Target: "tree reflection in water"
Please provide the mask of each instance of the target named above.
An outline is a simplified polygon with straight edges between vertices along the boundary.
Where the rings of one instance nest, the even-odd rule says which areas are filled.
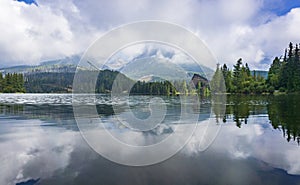
[[[255,96],[235,95],[231,95],[227,96],[226,114],[223,119],[224,124],[229,120],[233,120],[236,124],[237,127],[241,128],[243,124],[247,124],[250,116],[267,114],[272,125],[272,128],[282,130],[284,136],[289,143],[292,140],[297,141],[298,145],[300,144],[300,116],[299,112],[300,108],[300,95],[290,95],[266,96]]]
[[[226,99],[226,110],[224,115],[223,113],[225,107],[215,106],[212,109],[216,115],[216,123],[222,122],[225,123],[230,120],[235,122],[237,127],[241,128],[243,124],[248,124],[249,117],[263,115],[268,116],[270,123],[274,129],[278,129],[282,131],[283,135],[289,143],[292,139],[293,140],[300,144],[300,95],[294,94],[290,94],[288,95],[266,96],[248,95],[228,95]],[[0,115],[5,116],[12,116],[16,119],[39,119],[46,122],[48,121],[53,123],[53,120],[59,126],[67,127],[66,122],[70,127],[70,129],[77,130],[77,129],[73,114],[73,109],[72,105],[53,105],[47,104],[43,105],[19,104],[0,104]],[[106,117],[114,114],[114,111],[111,105],[102,104],[96,106],[100,117]],[[201,106],[203,110],[193,110],[199,114],[208,113],[204,110],[208,110],[211,104],[204,103]],[[219,101],[220,97],[215,97],[215,101]]]
[[[280,95],[282,96],[278,96],[270,97],[269,100],[268,109],[269,119],[274,128],[282,130],[283,134],[283,135],[287,140],[288,142],[292,140],[297,141],[298,145],[300,144],[300,111],[299,113],[300,107],[300,96],[298,95]]]

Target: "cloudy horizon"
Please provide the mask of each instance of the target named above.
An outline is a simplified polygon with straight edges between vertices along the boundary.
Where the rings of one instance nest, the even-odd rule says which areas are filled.
[[[158,3],[148,0],[135,1],[131,0],[127,1],[118,0],[114,1],[100,1],[88,0],[84,1],[74,0],[57,1],[49,0],[0,0],[0,27],[2,35],[0,37],[0,68],[18,65],[35,65],[42,61],[82,54],[96,39],[113,28],[136,21],[151,20],[160,20],[176,24],[184,27],[196,34],[207,46],[212,51],[219,63],[226,63],[232,66],[240,57],[253,68],[267,70],[274,57],[282,55],[289,42],[300,43],[300,1],[270,0],[215,0],[207,1],[203,0],[193,1],[162,1]]]

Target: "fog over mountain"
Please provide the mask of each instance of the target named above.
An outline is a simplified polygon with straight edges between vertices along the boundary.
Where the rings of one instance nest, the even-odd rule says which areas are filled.
[[[27,65],[4,68],[0,69],[0,72],[5,73],[25,73],[48,72],[75,72],[78,65],[80,66],[80,69],[93,69],[97,68],[102,70],[107,69],[121,72],[130,77],[137,80],[147,76],[153,76],[153,78],[168,79],[168,80],[177,79],[183,79],[190,78],[193,73],[197,73],[208,78],[211,78],[214,69],[211,69],[194,61],[183,52],[168,46],[163,46],[155,44],[143,44],[126,48],[118,52],[110,58],[108,60],[103,66],[99,66],[96,61],[91,61],[93,62],[87,65],[87,61],[81,61],[81,55],[75,55],[55,60],[43,61],[38,65]],[[85,63],[85,65],[80,65]]]

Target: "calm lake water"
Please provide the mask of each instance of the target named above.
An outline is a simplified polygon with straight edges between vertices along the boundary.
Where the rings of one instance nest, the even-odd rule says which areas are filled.
[[[108,160],[91,149],[81,135],[74,118],[72,103],[72,95],[56,94],[0,94],[0,184],[49,184],[53,185],[82,184],[102,184],[106,185],[121,184],[160,184],[197,185],[201,184],[210,185],[242,185],[246,184],[267,185],[285,184],[292,185],[300,185],[300,95],[276,96],[228,96],[227,99],[225,116],[215,115],[216,111],[212,108],[209,100],[202,99],[200,108],[191,108],[192,113],[199,116],[199,124],[212,120],[219,129],[211,145],[204,152],[198,144],[201,137],[195,133],[191,139],[180,152],[169,159],[154,165],[139,167],[132,167],[118,164]],[[135,138],[143,138],[143,144],[152,144],[162,139],[174,128],[190,124],[178,122],[181,109],[179,97],[161,97],[167,103],[167,117],[163,123],[164,127],[138,136],[131,130],[116,124],[113,106],[119,106],[119,114],[125,114],[130,110],[123,106],[124,100],[111,100],[108,96],[100,95],[92,100],[86,95],[79,100],[78,104],[86,106],[96,106],[99,115],[108,130],[112,130],[116,137],[122,135],[128,143],[135,142]],[[147,105],[152,97],[136,96],[131,98],[131,107],[135,115],[142,118],[149,116]]]

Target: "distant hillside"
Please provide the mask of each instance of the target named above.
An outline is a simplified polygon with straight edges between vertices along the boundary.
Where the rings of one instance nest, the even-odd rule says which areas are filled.
[[[154,80],[162,81],[162,79],[169,80],[177,80],[190,79],[195,73],[210,79],[214,73],[212,69],[202,66],[197,65],[192,63],[185,63],[175,64],[164,59],[149,57],[151,58],[145,58],[132,61],[118,70],[133,79],[149,81],[156,81]]]
[[[161,82],[165,81],[165,80],[159,77],[152,75],[146,75],[148,76],[144,76],[138,79],[139,81],[144,82],[142,81],[147,82]]]
[[[72,91],[73,80],[75,73],[63,72],[58,73],[54,72],[44,72],[40,73],[31,73],[25,74],[25,88],[27,93],[67,93]],[[98,93],[105,93],[111,91],[112,85],[117,75],[121,75],[122,83],[120,88],[125,89],[128,87],[128,84],[134,81],[124,75],[116,71],[105,70],[100,72],[96,71],[80,71],[86,77],[92,77],[91,73],[98,74],[97,82],[95,92]],[[86,75],[83,73],[88,73]]]
[[[253,77],[255,73],[256,76],[260,76],[264,78],[265,79],[269,78],[268,77],[268,71],[254,70],[250,72],[252,73],[251,74]]]
[[[58,72],[60,73],[54,72],[50,72],[52,73],[46,72],[41,72],[39,73],[28,73],[24,74],[25,80],[25,84],[24,84],[26,92],[29,93],[67,93],[72,91],[72,87],[74,75],[74,73]]]
[[[187,74],[183,69],[176,65],[166,61],[167,60],[155,58],[145,58],[143,59],[135,60],[129,63],[123,67],[120,71],[127,76],[133,79],[139,79],[149,75],[158,77],[162,79],[169,80],[176,80],[183,79],[187,78]]]
[[[147,84],[141,84],[140,88],[144,88],[144,95],[148,89],[160,89],[160,92],[167,90],[162,85],[165,80],[174,81],[189,81],[195,73],[208,78],[208,79],[213,75],[213,70],[200,66],[187,63],[175,64],[160,58],[149,57],[143,59],[133,60],[115,71],[112,70],[108,67],[100,72],[96,92],[101,93],[107,92],[111,90],[111,85],[117,74],[124,75],[124,89],[129,82],[141,80],[139,81],[151,82],[151,87]],[[75,54],[74,56],[61,59],[46,61],[40,63],[39,65],[33,66],[24,65],[5,68],[0,69],[0,73],[5,75],[15,73],[20,73],[24,74],[26,93],[66,93],[72,91],[73,79],[81,57]],[[86,67],[80,67],[81,71],[92,72]],[[153,91],[153,93],[160,94],[159,91]],[[136,90],[136,93],[140,93],[141,90]],[[157,81],[160,84],[156,84]]]
[[[74,55],[74,56],[61,59],[46,61],[42,62],[38,65],[33,66],[25,65],[20,66],[16,66],[5,68],[0,69],[0,72],[4,74],[11,73],[24,73],[22,74],[31,73],[41,73],[48,72],[57,73],[64,72],[62,73],[69,72],[75,72],[76,70],[76,68],[80,60],[80,56],[76,55]]]
[[[187,63],[173,64],[162,59],[148,57],[148,58],[136,60],[133,60],[125,65],[115,69],[112,69],[105,65],[102,70],[108,69],[109,70],[119,71],[123,73],[132,78],[137,80],[141,78],[145,78],[145,81],[160,81],[164,78],[170,80],[170,79],[175,80],[180,79],[184,76],[191,78],[195,72],[196,73],[209,79],[213,76],[214,72],[213,70],[204,66],[191,63]],[[16,66],[5,68],[0,68],[0,73],[4,74],[11,73],[21,73],[25,74],[38,73],[74,73],[78,64],[80,60],[80,55],[73,55],[75,56],[67,57],[62,59],[52,60],[42,62],[38,65],[32,66],[26,65]],[[88,69],[82,68],[83,71]],[[148,78],[152,75],[151,79]]]
[[[99,71],[83,71],[79,71],[77,75],[82,76],[77,79],[76,93],[110,93],[114,84],[115,93],[121,93],[130,91],[131,94],[140,95],[175,95],[179,93],[181,94],[196,93],[194,92],[202,93],[203,88],[199,87],[198,91],[189,88],[185,80],[179,81],[175,81],[173,85],[170,81],[152,82],[143,82],[139,81],[137,82],[129,78],[120,72],[107,70]],[[75,73],[29,73],[25,75],[25,87],[27,93],[68,93],[72,92],[73,88],[73,80]],[[95,85],[95,89],[91,92],[89,91],[90,83],[94,81],[94,77],[98,75],[98,77]],[[118,81],[114,80],[118,77]],[[127,88],[132,87],[131,90]]]
[[[198,74],[208,79],[209,80],[211,80],[213,76],[215,71],[205,66],[196,64],[197,63],[183,63],[179,65],[181,66],[180,67],[184,69],[184,70],[188,72],[189,76],[191,76],[191,78],[194,74]]]

